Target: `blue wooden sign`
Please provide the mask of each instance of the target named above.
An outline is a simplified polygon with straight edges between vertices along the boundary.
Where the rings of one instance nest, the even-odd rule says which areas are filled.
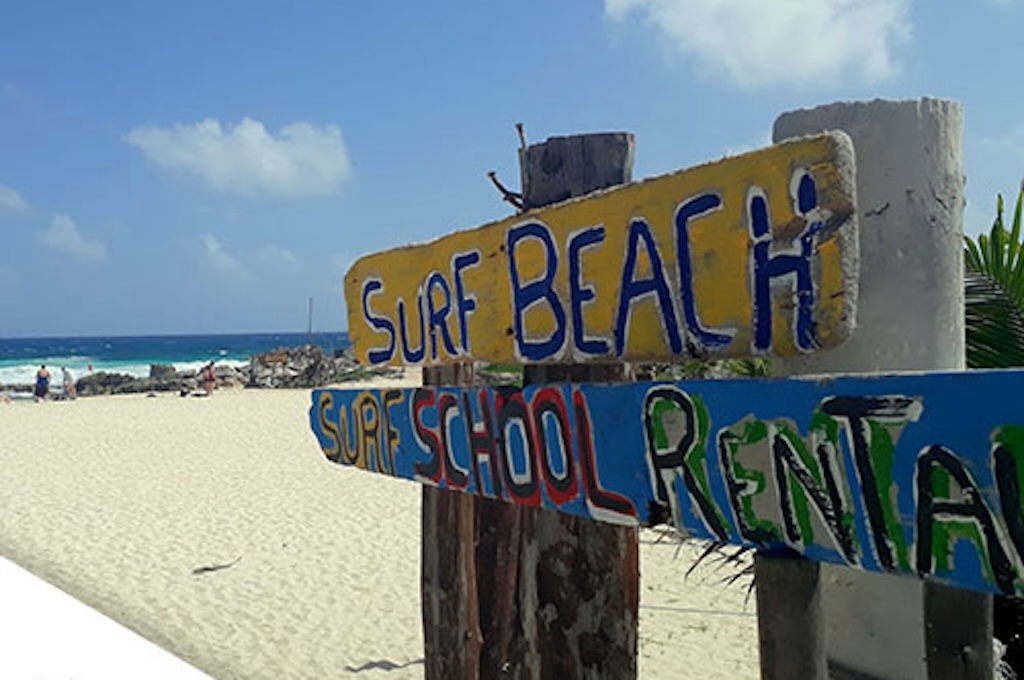
[[[609,385],[544,385],[521,389],[473,387],[314,391],[310,415],[312,428],[328,460],[362,469],[524,505],[550,508],[600,521],[632,525],[672,524],[686,535],[779,551],[791,551],[813,559],[874,571],[934,578],[962,588],[1024,595],[1024,403],[1017,396],[1024,384],[1024,371],[993,371],[853,378],[700,381]]]

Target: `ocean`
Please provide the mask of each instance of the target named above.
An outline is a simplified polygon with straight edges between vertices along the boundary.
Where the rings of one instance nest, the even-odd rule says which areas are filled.
[[[276,333],[197,335],[115,336],[101,337],[0,338],[0,386],[32,384],[39,366],[45,364],[59,383],[60,367],[67,367],[78,379],[92,372],[103,371],[148,377],[151,364],[173,365],[178,370],[193,370],[210,361],[235,365],[247,364],[250,356],[283,347],[294,347],[310,343],[318,345],[329,354],[350,346],[347,333]]]

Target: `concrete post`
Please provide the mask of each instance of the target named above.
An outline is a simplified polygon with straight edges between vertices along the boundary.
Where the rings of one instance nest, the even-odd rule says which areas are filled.
[[[827,680],[827,671],[822,630],[821,590],[819,586],[820,567],[818,563],[798,558],[772,557],[759,554],[754,557],[761,676],[762,680]]]
[[[851,339],[836,350],[773,362],[775,373],[784,375],[950,369],[964,369],[963,207],[962,110],[957,102],[926,98],[918,100],[841,103],[785,113],[774,122],[773,141],[838,128],[851,135],[855,149],[860,230],[860,285],[856,328]],[[991,596],[957,593],[952,603],[949,589],[920,582],[823,565],[821,577],[827,654],[831,671],[841,678],[843,669],[890,680],[991,678]],[[972,660],[947,663],[954,653]]]

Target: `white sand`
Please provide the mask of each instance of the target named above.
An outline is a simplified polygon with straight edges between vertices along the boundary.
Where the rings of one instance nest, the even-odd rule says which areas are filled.
[[[0,553],[216,678],[421,678],[423,653],[419,605],[419,485],[335,466],[324,459],[308,426],[309,390],[219,390],[211,399],[133,396],[84,398],[72,403],[0,403]],[[641,549],[640,676],[645,679],[692,677],[727,680],[757,677],[756,626],[753,598],[745,605],[746,585],[727,587],[720,583],[723,574],[705,569],[687,581],[683,576],[700,547],[659,540],[658,532],[643,531]],[[224,566],[221,570],[192,573],[198,568]]]

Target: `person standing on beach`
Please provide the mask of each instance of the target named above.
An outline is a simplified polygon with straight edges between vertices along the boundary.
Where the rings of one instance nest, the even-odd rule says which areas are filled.
[[[50,374],[45,365],[41,365],[40,369],[36,372],[36,381],[34,391],[35,401],[38,403],[43,401],[48,397],[49,388]]]
[[[202,377],[206,396],[211,396],[216,384],[216,376],[214,368],[214,362],[210,361],[202,370]]]
[[[75,383],[73,373],[66,367],[62,367],[62,374],[63,396],[64,399],[74,400],[77,396]]]

